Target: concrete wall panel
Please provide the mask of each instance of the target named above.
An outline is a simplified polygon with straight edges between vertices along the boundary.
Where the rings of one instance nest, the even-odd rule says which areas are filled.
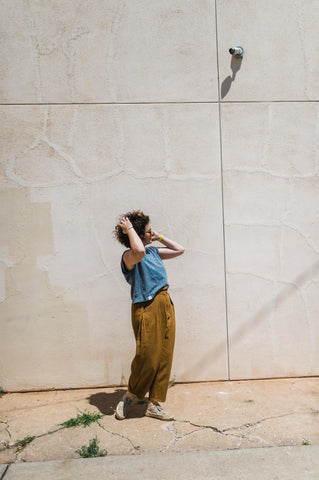
[[[64,103],[178,101],[217,101],[217,77],[215,41],[215,9],[213,0],[200,0],[194,2],[179,0],[165,0],[160,2],[113,0],[99,0],[94,2],[62,1],[55,0],[48,2],[36,0],[30,2],[1,2],[2,31],[5,44],[3,50],[3,68],[0,92],[2,103]]]
[[[228,309],[230,344],[230,369],[232,378],[251,378],[317,374],[319,361],[317,348],[319,335],[317,316],[319,301],[314,299],[313,292],[319,282],[319,246],[318,242],[319,192],[317,143],[319,139],[317,126],[318,106],[313,103],[283,103],[279,104],[238,104],[223,105],[222,114],[223,138],[226,241]],[[291,118],[299,119],[292,123]]]
[[[317,0],[298,0],[294,1],[278,0],[269,0],[265,2],[261,0],[217,0],[218,42],[221,88],[221,98],[225,101],[272,101],[295,100],[319,100],[319,87],[317,79],[319,74],[319,56],[314,52],[318,49],[317,26],[319,17],[318,4]],[[241,45],[245,51],[243,60],[234,60],[228,52],[229,47]]]
[[[227,365],[219,148],[218,106],[205,104],[189,105],[172,105],[67,106],[6,106],[1,108],[6,120],[3,135],[4,154],[2,158],[4,177],[10,188],[3,188],[3,228],[1,239],[4,286],[2,294],[1,314],[4,340],[1,344],[3,372],[2,386],[11,389],[87,386],[126,383],[135,347],[131,328],[129,288],[120,271],[120,258],[124,249],[112,239],[112,231],[119,215],[131,209],[140,208],[150,213],[153,227],[184,244],[187,252],[182,258],[167,262],[171,292],[177,311],[176,359],[172,374],[177,380],[227,378]],[[16,348],[19,352],[12,362],[12,352]]]

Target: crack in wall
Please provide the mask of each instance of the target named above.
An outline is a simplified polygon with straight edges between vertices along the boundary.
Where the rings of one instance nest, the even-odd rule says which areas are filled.
[[[159,111],[160,111],[161,119],[161,136],[163,140],[164,150],[165,153],[164,158],[164,169],[166,176],[168,176],[170,171],[170,167],[172,163],[172,152],[171,150],[170,139],[168,121],[168,114],[167,110],[162,107],[161,107]]]
[[[54,144],[53,142],[46,138],[43,138],[43,142],[45,143],[54,150],[56,154],[64,160],[70,169],[74,176],[79,178],[81,179],[85,178],[85,177],[81,170],[72,156],[68,154],[61,149],[60,149],[58,145]]]
[[[57,50],[60,45],[60,43],[65,32],[65,28],[62,24],[58,24],[58,30],[56,35],[51,41],[49,45],[45,48],[38,48],[38,54],[42,56],[50,55],[51,54],[56,50]]]
[[[108,51],[106,56],[105,65],[106,77],[108,80],[108,92],[112,100],[116,99],[116,85],[113,79],[113,66],[115,55],[115,41],[117,37],[126,4],[126,1],[121,0],[118,4],[117,9],[113,18],[110,30],[110,37]]]
[[[59,157],[64,160],[75,178],[71,181],[60,181],[58,180],[45,183],[36,183],[25,180],[14,171],[14,166],[17,156],[10,160],[9,160],[6,166],[5,172],[7,180],[12,182],[19,186],[33,188],[41,188],[64,187],[70,185],[75,185],[82,181],[83,185],[101,182],[108,180],[113,181],[117,176],[126,175],[138,181],[145,180],[155,180],[168,179],[176,181],[180,181],[203,182],[203,179],[206,183],[218,181],[218,176],[211,175],[191,174],[178,174],[168,173],[162,174],[160,173],[151,175],[139,174],[131,170],[119,168],[110,172],[92,177],[87,177],[83,174],[73,158],[68,154],[58,148],[59,147],[46,138],[42,138],[41,140],[54,150]],[[36,144],[33,148],[34,150],[37,146]],[[31,147],[27,150],[30,151]]]
[[[72,42],[73,42],[81,38],[82,36],[90,34],[89,30],[82,28],[78,28],[78,31],[74,32],[72,36],[67,40],[63,44],[62,49],[65,56],[67,60],[68,65],[67,66],[67,79],[69,90],[69,94],[72,102],[75,101],[75,89],[73,75],[74,61],[76,52],[72,46]]]
[[[279,284],[285,286],[292,286],[296,288],[299,291],[302,287],[300,286],[296,283],[291,281],[291,282],[280,280],[273,279],[249,272],[237,271],[228,271],[227,274],[235,276],[236,275],[248,276],[274,284],[274,283]],[[305,286],[308,287],[309,285],[318,283],[318,280],[309,280],[305,282]],[[299,277],[297,277],[297,280],[299,280]]]
[[[306,36],[305,31],[305,19],[302,2],[299,0],[294,0],[294,6],[296,11],[297,27],[297,33],[298,31],[300,49],[302,53],[303,66],[304,74],[304,92],[303,90],[304,95],[307,99],[311,99],[311,92],[309,79],[308,54],[307,56],[308,51],[306,47],[305,36]]]
[[[116,133],[116,137],[119,141],[119,147],[116,152],[115,156],[115,160],[118,165],[118,167],[120,171],[124,171],[125,169],[124,163],[125,155],[125,137],[123,127],[123,122],[120,114],[121,110],[112,106],[111,108],[112,116],[115,128]]]
[[[249,167],[241,168],[227,167],[222,171],[229,173],[243,173],[255,175],[261,174],[290,181],[291,179],[295,179],[304,180],[316,178],[319,176],[319,172],[318,169],[315,173],[311,174],[300,175],[296,174],[280,174],[270,170],[266,170],[262,168],[257,169],[253,168],[247,168]]]
[[[42,90],[40,70],[39,54],[38,47],[39,45],[36,30],[34,24],[34,20],[31,14],[31,8],[29,13],[27,15],[27,22],[29,26],[30,32],[31,54],[34,63],[35,75],[35,85],[37,93],[37,97],[38,103],[42,103]]]

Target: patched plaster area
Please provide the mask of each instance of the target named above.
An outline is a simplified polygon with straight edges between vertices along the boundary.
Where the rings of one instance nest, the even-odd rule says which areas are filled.
[[[47,375],[47,387],[53,386],[57,382],[61,381],[61,372],[71,380],[81,363],[80,346],[82,341],[82,348],[87,347],[85,340],[87,336],[87,313],[82,301],[72,302],[63,296],[63,292],[51,284],[48,272],[38,268],[37,261],[39,255],[54,252],[51,212],[50,203],[36,203],[31,201],[30,192],[26,189],[10,189],[5,192],[0,192],[1,202],[8,207],[3,211],[1,243],[8,242],[6,249],[9,260],[5,262],[3,299],[0,306],[2,335],[4,340],[1,344],[2,368],[2,385],[6,384],[8,389],[17,387],[29,377],[29,386],[41,384],[42,372],[40,365],[45,364]],[[75,330],[79,334],[78,339],[73,338]],[[57,357],[59,361],[60,369],[56,369]],[[13,362],[12,351],[13,344],[15,349]]]

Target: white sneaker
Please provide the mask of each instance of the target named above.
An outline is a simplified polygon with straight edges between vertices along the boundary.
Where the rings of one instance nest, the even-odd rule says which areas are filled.
[[[128,397],[125,394],[122,399],[118,404],[116,408],[115,416],[118,420],[122,420],[126,418],[128,410],[131,405],[133,401],[133,400]]]
[[[146,411],[145,416],[156,418],[162,420],[169,421],[174,420],[174,415],[172,415],[168,413],[157,403],[150,406],[149,405]]]

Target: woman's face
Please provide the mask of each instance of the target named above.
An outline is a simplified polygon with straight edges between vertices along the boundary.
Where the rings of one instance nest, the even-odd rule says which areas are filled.
[[[152,232],[150,224],[147,224],[145,228],[145,232],[143,242],[144,245],[147,245],[152,243]]]

